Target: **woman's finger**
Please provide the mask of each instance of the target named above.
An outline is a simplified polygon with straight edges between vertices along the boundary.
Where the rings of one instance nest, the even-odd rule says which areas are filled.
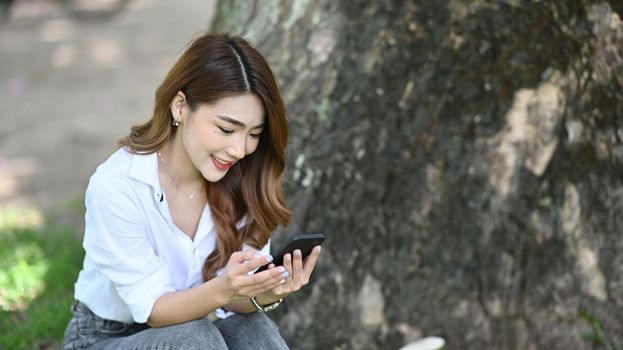
[[[240,278],[244,279],[243,285],[252,286],[252,288],[257,289],[265,288],[265,286],[273,283],[273,281],[278,281],[284,278],[284,274],[286,274],[286,271],[284,267],[281,266],[276,268],[263,271],[262,272]]]
[[[309,279],[321,252],[321,246],[316,246],[312,251],[312,252],[306,259],[303,266],[304,274],[306,281],[309,281]]]
[[[254,289],[254,293],[261,294],[268,291],[273,290],[279,286],[281,286],[285,284],[288,275],[287,271],[284,271],[265,281],[264,283],[256,285],[256,288]]]
[[[251,275],[241,275],[236,277],[232,284],[238,295],[242,297],[250,297],[259,294],[279,283],[279,281],[283,279],[283,274],[286,270],[282,267],[278,267],[270,270],[263,271],[259,273]]]
[[[291,281],[291,277],[288,273],[284,273],[284,276],[282,276],[283,278],[275,280],[277,282],[276,283],[269,287],[267,290],[271,291],[274,295],[283,296],[289,294],[290,290]],[[284,277],[286,275],[288,276]]]
[[[288,253],[284,255],[283,260],[283,267],[285,268],[288,273],[288,278],[286,278],[286,283],[292,282],[291,281],[294,273],[292,263],[292,254]]]
[[[259,284],[260,288],[270,290],[273,286],[284,283],[280,281],[285,281],[289,276],[289,272],[282,266],[281,266],[271,270],[268,270],[272,273],[270,278],[265,280],[264,282]]]
[[[295,290],[296,290],[306,283],[304,283],[303,267],[302,253],[299,249],[294,250],[293,269],[293,281]]]
[[[255,253],[255,252],[251,250],[248,250],[244,251],[239,251],[232,253],[229,259],[228,264],[240,264],[252,259]]]
[[[270,263],[273,259],[271,255],[264,256],[258,253],[253,253],[253,251],[251,255],[245,255],[248,259],[239,265],[232,268],[232,273],[238,275],[243,274],[247,274],[253,271],[266,264]]]

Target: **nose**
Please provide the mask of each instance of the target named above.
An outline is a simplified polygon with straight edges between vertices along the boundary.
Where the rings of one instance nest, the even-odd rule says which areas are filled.
[[[246,138],[238,138],[234,140],[233,140],[231,144],[229,146],[227,150],[227,153],[229,156],[238,160],[242,159],[246,154],[245,150],[246,148]]]

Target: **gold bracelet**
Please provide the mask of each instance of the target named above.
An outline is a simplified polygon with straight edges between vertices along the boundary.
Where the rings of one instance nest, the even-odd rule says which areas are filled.
[[[267,312],[275,309],[282,303],[283,299],[283,298],[274,303],[271,304],[266,306],[261,306],[257,301],[255,297],[251,297],[251,301],[257,311],[262,312]]]

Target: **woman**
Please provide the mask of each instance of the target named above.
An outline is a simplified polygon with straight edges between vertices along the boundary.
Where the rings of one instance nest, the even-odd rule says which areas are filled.
[[[283,298],[307,284],[320,252],[318,246],[304,262],[299,250],[285,256],[283,266],[273,266],[269,253],[270,235],[279,225],[286,226],[292,216],[285,206],[279,179],[284,169],[287,128],[284,106],[271,70],[262,55],[241,38],[224,35],[203,34],[195,39],[173,67],[157,91],[153,117],[144,124],[133,127],[130,135],[121,140],[121,148],[100,166],[90,180],[86,193],[85,261],[76,283],[73,316],[65,332],[64,349],[282,349],[287,348],[275,325],[263,312],[277,307]],[[254,270],[268,263],[269,269],[253,275]],[[216,320],[205,317],[214,313]]]

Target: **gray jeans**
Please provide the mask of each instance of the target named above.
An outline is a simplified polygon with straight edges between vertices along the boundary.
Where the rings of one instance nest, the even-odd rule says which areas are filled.
[[[287,345],[280,335],[274,322],[263,313],[237,314],[224,319],[217,320],[213,322],[206,318],[161,328],[151,328],[145,324],[129,324],[103,319],[94,314],[83,303],[75,302],[72,308],[73,316],[66,329],[64,337],[63,350],[76,349],[95,349],[102,350],[125,349],[131,350],[148,349],[166,350],[179,349],[272,349],[288,349]]]

